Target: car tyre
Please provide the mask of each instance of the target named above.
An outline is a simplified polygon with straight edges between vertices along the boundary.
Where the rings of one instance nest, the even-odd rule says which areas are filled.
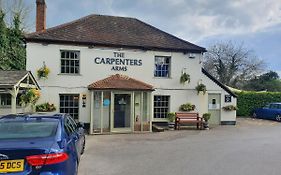
[[[84,135],[84,139],[83,146],[81,152],[81,156],[84,152],[85,150],[85,146],[86,142],[85,144],[86,140]]]
[[[276,121],[281,122],[281,115],[277,114],[279,115],[276,115]]]

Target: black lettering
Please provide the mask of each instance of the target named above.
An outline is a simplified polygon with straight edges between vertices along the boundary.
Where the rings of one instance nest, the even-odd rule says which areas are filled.
[[[106,58],[106,63],[104,64],[112,64],[110,62],[110,58]]]
[[[118,56],[118,52],[113,52],[115,58],[116,57]]]
[[[100,58],[98,57],[96,57],[94,61],[95,61],[96,64],[100,64]]]
[[[15,169],[16,167],[16,163],[18,162],[12,162],[12,168]]]
[[[133,59],[134,63],[133,65],[137,66],[138,64],[138,60],[134,60]]]
[[[111,69],[111,70],[115,71],[115,67],[114,65]]]
[[[12,162],[7,162],[7,169],[11,169],[11,165],[12,167],[11,163]]]
[[[105,59],[103,58],[101,58],[101,63],[104,64],[105,64]]]
[[[130,60],[130,65],[134,65],[134,60]]]
[[[17,168],[21,168],[21,162],[17,162]]]
[[[112,65],[115,61],[115,59],[113,58],[111,58],[110,62]]]
[[[142,66],[142,60],[138,60],[138,66]]]
[[[4,169],[5,168],[5,164],[6,163],[2,162],[0,164],[0,169]]]
[[[120,65],[120,60],[122,59],[115,59],[115,63],[116,65]]]
[[[129,59],[125,59],[126,63],[125,65],[128,65]]]
[[[120,65],[124,65],[125,64],[125,60],[121,59],[120,60]]]
[[[122,71],[127,71],[127,67],[125,65],[123,68],[122,66]]]

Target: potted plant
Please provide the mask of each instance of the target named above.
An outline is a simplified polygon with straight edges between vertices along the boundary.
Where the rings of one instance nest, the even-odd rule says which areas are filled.
[[[232,111],[237,110],[237,107],[233,105],[228,105],[223,107],[222,108],[226,111]]]
[[[35,89],[30,89],[26,91],[20,96],[20,104],[24,105],[24,107],[28,107],[26,106],[31,105],[32,112],[34,111],[34,107],[36,103],[40,97],[40,93],[39,90]]]
[[[167,118],[169,122],[169,128],[174,128],[175,120],[175,113],[174,112],[170,112],[168,113],[167,114]]]
[[[39,79],[44,78],[46,78],[47,79],[50,72],[50,69],[46,66],[45,62],[43,62],[43,66],[39,69],[37,71],[37,75]]]
[[[187,112],[195,110],[196,106],[190,103],[185,103],[187,104],[182,104],[179,109],[181,111],[187,111]]]
[[[207,90],[206,87],[206,85],[205,85],[201,83],[197,85],[195,89],[196,89],[199,95],[200,92],[204,92],[202,93],[205,94]]]
[[[190,83],[190,75],[184,72],[184,74],[183,72],[180,78],[180,83],[183,84],[186,82]]]
[[[208,122],[211,116],[211,113],[204,113],[202,117],[204,120],[204,121],[203,125],[205,129],[209,129],[209,123]]]
[[[37,105],[36,105],[35,109],[36,107],[36,112],[51,112],[56,110],[56,108],[54,104],[50,104],[48,101],[47,103],[45,103]]]

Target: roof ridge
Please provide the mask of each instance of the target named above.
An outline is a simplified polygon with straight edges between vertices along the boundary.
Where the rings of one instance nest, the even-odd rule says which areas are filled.
[[[99,16],[109,17],[120,18],[124,18],[138,20],[135,18],[130,17],[116,16],[111,15],[95,14],[91,14],[86,16],[85,16],[71,21],[63,23],[64,24],[59,24],[59,25],[48,28],[46,30],[34,32],[26,34],[28,38],[29,35],[31,35],[45,33],[50,31],[64,27],[68,25],[69,25],[85,20],[92,17]]]
[[[187,44],[189,44],[194,46],[198,48],[204,49],[206,52],[206,48],[201,47],[197,45],[187,41],[176,36],[162,30],[154,26],[143,21],[136,18],[133,18],[140,22],[151,28],[152,28],[169,36],[170,37],[174,38],[186,43]]]

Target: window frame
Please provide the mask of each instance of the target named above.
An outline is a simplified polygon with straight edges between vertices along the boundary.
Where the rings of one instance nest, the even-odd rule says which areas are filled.
[[[0,96],[0,108],[10,108],[12,105],[12,95],[8,93],[1,93]],[[6,104],[2,105],[2,97],[3,99],[2,95],[6,95],[4,96],[8,97],[6,96],[10,97],[10,104]],[[16,106],[19,107],[21,107],[20,102],[20,95],[22,94],[18,94],[17,98],[17,102]],[[5,102],[7,103],[7,98]]]
[[[60,113],[65,113],[69,115],[75,120],[79,120],[80,108],[80,94],[78,93],[69,94],[67,93],[60,93],[59,96],[59,109]],[[63,100],[65,101],[61,101],[61,97],[64,96],[64,99],[67,95],[68,97],[68,98],[72,96],[73,97],[77,97],[78,99],[77,98],[78,102],[77,100],[77,106],[75,106],[75,100],[70,101],[69,99],[67,103],[65,99]],[[77,110],[77,118],[76,116],[76,112],[72,112],[73,113],[67,112],[65,112],[65,109],[73,109],[73,111],[75,111],[76,108]],[[64,104],[62,107],[62,103]],[[70,105],[71,104],[73,105]]]
[[[171,78],[171,69],[172,65],[171,64],[172,57],[170,56],[163,56],[157,55],[155,56],[154,57],[154,77],[157,78]],[[168,64],[166,63],[162,64],[164,65],[168,65],[168,70],[166,71],[168,71],[167,76],[157,75],[156,71],[157,72],[160,72],[161,75],[162,74],[164,73],[161,73],[161,71],[165,71],[163,70],[156,70],[156,59],[159,58],[165,58],[165,61],[163,62],[167,62],[166,58],[167,60],[168,58],[169,62]]]
[[[59,74],[66,75],[80,75],[81,69],[81,55],[80,50],[73,50],[61,49],[60,52],[60,69]],[[78,58],[71,59],[71,56],[68,57],[70,58],[62,58],[62,52],[69,52],[69,55],[71,55],[71,52],[76,53],[78,53]],[[63,64],[62,63],[63,59],[65,61],[69,61],[68,67],[67,68],[64,64],[64,68],[65,70],[63,73],[62,70]],[[75,72],[75,67],[76,69],[75,62],[76,61],[77,61],[78,59],[78,72]],[[73,61],[74,63],[74,68],[73,66],[74,72],[71,72],[71,61]],[[66,72],[66,70],[67,69],[70,71]]]
[[[171,97],[170,95],[154,95],[153,98],[153,118],[155,119],[159,119],[159,120],[163,119],[167,119],[167,115],[170,111]],[[158,97],[165,97],[169,100],[165,101],[161,99],[160,103],[166,103],[164,102],[168,103],[168,105],[163,107],[164,106],[158,106],[154,105],[156,104],[155,98],[157,98]],[[165,109],[168,111],[164,112],[164,113],[165,117],[159,117],[155,117],[158,115],[155,113],[159,113],[160,115],[161,116],[161,115],[163,112],[161,112],[161,108],[162,109],[166,110]],[[160,112],[156,112],[156,109],[160,109]]]

